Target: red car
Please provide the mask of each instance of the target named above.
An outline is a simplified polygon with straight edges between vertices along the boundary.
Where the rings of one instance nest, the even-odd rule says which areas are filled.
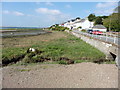
[[[96,30],[91,33],[97,35],[102,35],[104,33],[100,32],[102,31]]]

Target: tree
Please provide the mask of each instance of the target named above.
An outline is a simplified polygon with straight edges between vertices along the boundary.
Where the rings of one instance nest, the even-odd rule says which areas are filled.
[[[76,20],[81,18],[79,17],[77,17]]]
[[[103,24],[102,19],[101,17],[97,17],[95,21],[94,25],[99,24]]]
[[[82,27],[83,26],[79,26],[78,29],[81,29]]]
[[[74,19],[70,20],[73,22],[76,20]]]
[[[99,16],[103,19],[109,18],[108,17],[108,16]]]
[[[95,20],[96,16],[93,14],[91,14],[88,16],[88,20],[92,22],[93,21]]]
[[[112,14],[107,18],[104,20],[103,19],[103,24],[106,28],[107,26],[108,31],[110,27],[110,30],[115,31],[120,31],[120,20],[119,22],[120,13],[114,13]]]

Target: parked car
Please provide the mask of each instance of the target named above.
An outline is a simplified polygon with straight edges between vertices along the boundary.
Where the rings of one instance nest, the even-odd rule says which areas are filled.
[[[102,31],[96,30],[91,33],[97,35],[102,35],[104,33],[100,32]]]
[[[88,33],[92,34],[93,30],[91,29],[87,30]]]

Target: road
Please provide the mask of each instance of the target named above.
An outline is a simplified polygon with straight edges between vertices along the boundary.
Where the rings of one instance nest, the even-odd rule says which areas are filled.
[[[97,39],[98,39],[112,43],[117,44],[115,45],[120,45],[120,38],[115,37],[111,37],[100,35],[95,35],[83,32],[81,32],[77,30],[73,30],[73,32],[85,35],[96,38]]]

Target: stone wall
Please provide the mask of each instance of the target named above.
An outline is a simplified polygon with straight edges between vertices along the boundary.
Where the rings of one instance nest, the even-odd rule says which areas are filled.
[[[87,36],[82,35],[74,32],[72,32],[72,34],[79,38],[80,38],[87,43],[93,46],[98,49],[106,55],[106,59],[112,60],[116,58],[113,58],[113,56],[114,54],[117,58],[118,51],[118,47],[114,45],[100,40]],[[112,52],[112,56],[111,54]]]

